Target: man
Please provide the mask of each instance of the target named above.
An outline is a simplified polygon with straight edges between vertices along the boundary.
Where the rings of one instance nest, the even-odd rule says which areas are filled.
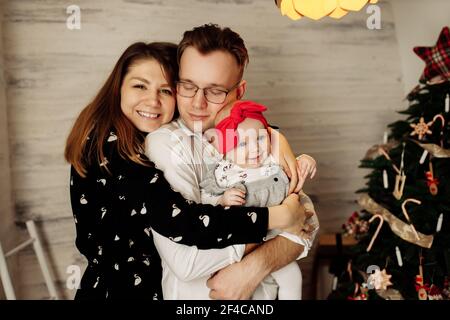
[[[146,147],[148,156],[165,175],[170,184],[186,198],[201,203],[200,183],[206,174],[208,164],[213,163],[217,160],[217,152],[206,140],[201,133],[213,127],[216,114],[229,102],[243,98],[246,88],[246,81],[242,80],[244,68],[248,62],[248,55],[243,41],[238,34],[227,28],[222,29],[215,25],[203,25],[185,33],[178,50],[178,57],[180,68],[177,89],[177,100],[180,118],[147,136]],[[310,234],[306,234],[305,246],[296,244],[282,237],[277,237],[266,242],[251,252],[252,246],[237,245],[223,249],[201,250],[168,242],[166,238],[154,232],[155,243],[165,265],[163,277],[163,290],[165,299],[200,299],[205,296],[205,290],[211,289],[206,294],[213,299],[238,299],[265,298],[258,286],[266,276],[293,261],[300,255],[305,256],[310,245],[318,229],[318,222],[315,214]],[[307,211],[313,212],[314,208],[305,194],[302,199],[308,206]],[[211,271],[222,269],[209,279]],[[296,187],[297,181],[293,179],[291,191]],[[276,291],[269,294],[270,298],[276,298]],[[215,259],[207,259],[213,255]],[[208,288],[205,287],[206,279]]]

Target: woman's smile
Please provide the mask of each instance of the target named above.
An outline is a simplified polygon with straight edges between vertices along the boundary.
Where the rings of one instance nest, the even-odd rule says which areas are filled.
[[[148,119],[155,119],[159,118],[161,114],[157,113],[150,113],[142,111],[137,111],[138,114],[142,117]]]

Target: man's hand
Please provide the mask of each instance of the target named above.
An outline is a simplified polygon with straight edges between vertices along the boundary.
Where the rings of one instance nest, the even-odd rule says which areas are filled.
[[[225,268],[220,270],[207,281],[207,287],[211,290],[209,295],[211,299],[222,300],[247,300],[251,298],[254,292],[263,278],[260,278],[260,273],[243,260],[241,262],[232,264]]]
[[[235,263],[219,271],[207,281],[207,287],[210,288],[210,298],[215,299],[250,299],[253,295],[256,289],[266,276],[273,272],[278,270],[296,259],[301,254],[304,249],[302,245],[297,244],[281,236],[278,236],[263,243],[249,254],[244,257],[241,262]]]

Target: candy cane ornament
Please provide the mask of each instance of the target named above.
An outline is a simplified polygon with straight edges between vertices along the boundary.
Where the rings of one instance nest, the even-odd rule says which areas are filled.
[[[411,198],[407,199],[402,203],[402,211],[407,220],[407,221],[410,225],[417,239],[419,240],[420,238],[415,228],[411,222],[410,218],[406,210],[405,205],[409,202],[413,202],[419,205],[421,204],[421,201]]]
[[[380,231],[384,221],[384,218],[379,214],[375,214],[374,217],[373,215],[369,221],[370,224],[374,219],[378,218],[380,221],[378,226],[366,250],[368,252],[370,251],[372,247],[374,242],[378,235]]]

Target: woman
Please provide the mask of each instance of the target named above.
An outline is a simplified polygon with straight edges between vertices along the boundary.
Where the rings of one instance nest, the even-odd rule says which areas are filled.
[[[143,146],[145,135],[171,120],[175,112],[175,83],[177,76],[176,45],[167,43],[135,43],[126,49],[116,64],[108,79],[94,99],[80,114],[67,140],[65,158],[71,165],[71,177],[70,181],[71,201],[77,235],[76,246],[89,262],[75,299],[157,299],[161,297],[161,263],[152,239],[151,228],[177,242],[202,248],[224,247],[232,244],[261,242],[268,228],[279,228],[300,227],[305,217],[296,195],[289,196],[281,205],[269,208],[247,208],[233,207],[228,210],[222,208],[192,203],[170,188],[162,172],[156,169],[144,154]],[[206,214],[210,217],[208,232],[204,232],[203,221],[199,218]],[[254,212],[258,218],[254,222],[250,217],[249,212]],[[218,236],[228,240],[217,243]],[[231,233],[233,237],[229,239],[225,236]]]

